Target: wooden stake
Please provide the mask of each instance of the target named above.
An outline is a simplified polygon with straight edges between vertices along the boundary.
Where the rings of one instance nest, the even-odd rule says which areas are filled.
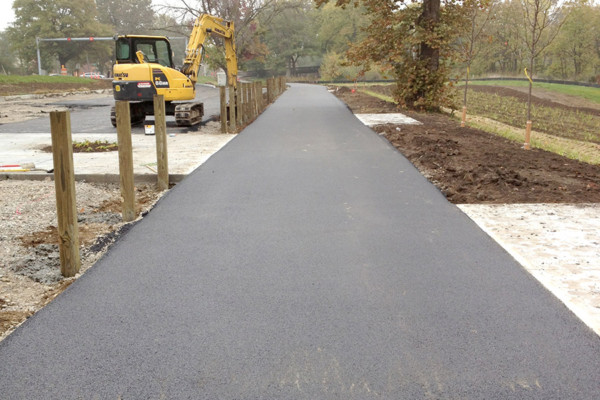
[[[467,110],[466,106],[463,106],[462,110],[462,114],[461,127],[465,127],[466,123],[466,116]]]
[[[219,88],[220,92],[220,109],[221,129],[221,133],[227,133],[227,116],[226,95],[226,88],[222,86]]]
[[[250,102],[249,91],[249,85],[248,83],[244,83],[243,87],[244,97],[244,115],[245,123],[248,124],[251,120],[250,110],[249,106]]]
[[[58,223],[59,245],[61,268],[61,274],[65,277],[73,277],[80,269],[79,236],[77,218],[76,200],[70,119],[70,111],[52,111],[50,115],[54,170],[54,176]]]
[[[248,121],[249,122],[253,120],[251,105],[252,104],[251,87],[250,83],[246,83],[245,85],[246,97],[246,113]]]
[[[262,113],[262,83],[261,81],[257,81],[256,84],[256,98],[258,106],[258,112],[259,114]]]
[[[253,105],[254,109],[254,116],[257,117],[260,113],[260,108],[258,105],[258,87],[256,84],[260,82],[254,82],[252,85],[252,93],[254,96],[254,101]]]
[[[169,186],[168,157],[167,148],[166,116],[165,115],[165,103],[163,95],[155,95],[154,98],[155,133],[156,139],[157,167],[158,171],[157,180],[157,185],[159,190],[167,190]]]
[[[267,81],[267,99],[269,104],[273,102],[275,97],[274,88],[274,83],[273,78],[268,78]]]
[[[229,132],[234,134],[237,130],[236,117],[236,112],[235,107],[236,109],[235,94],[235,89],[232,85],[229,88]]]
[[[236,92],[236,109],[237,125],[241,128],[243,125],[243,120],[242,103],[242,99],[240,87],[241,83],[238,83],[238,85],[235,92]]]
[[[258,89],[259,105],[259,109],[260,107],[259,113],[263,113],[262,112],[264,109],[264,103],[263,90],[263,86],[262,81],[259,81],[258,84]]]
[[[524,148],[526,150],[530,150],[530,141],[531,135],[532,121],[528,120],[526,126],[526,130]]]
[[[116,110],[117,132],[119,159],[120,185],[122,200],[122,218],[124,222],[132,221],[136,218],[135,211],[135,201],[134,184],[133,165],[130,112],[129,102],[125,101],[116,101]]]

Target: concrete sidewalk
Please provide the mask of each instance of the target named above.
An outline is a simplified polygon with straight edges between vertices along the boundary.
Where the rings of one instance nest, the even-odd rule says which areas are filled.
[[[452,205],[390,145],[360,123],[342,104],[322,87],[295,85],[240,135],[168,193],[150,214],[138,223],[95,266],[54,301],[0,344],[0,388],[7,399],[52,398],[258,398],[301,399],[434,398],[493,399],[600,398],[600,339],[456,207]]]
[[[169,171],[173,181],[179,181],[194,170],[236,135],[219,133],[220,125],[216,122],[210,122],[197,131],[181,134],[170,133],[167,140]],[[40,150],[52,144],[50,133],[0,133],[0,165],[10,165],[28,163],[34,163],[36,168],[48,170],[53,168],[52,153]],[[99,153],[74,153],[73,157],[76,179],[83,179],[87,181],[119,182],[119,172],[118,151]],[[134,169],[135,178],[138,183],[156,180],[156,138],[152,135],[134,134],[132,138]],[[103,134],[91,133],[74,133],[71,138],[74,142],[97,141],[117,142],[116,134],[112,132]],[[14,179],[42,179],[53,175],[40,172],[18,172],[12,173],[6,168],[0,175]]]

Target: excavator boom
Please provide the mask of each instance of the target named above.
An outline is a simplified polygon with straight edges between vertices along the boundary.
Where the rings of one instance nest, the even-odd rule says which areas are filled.
[[[237,61],[234,37],[234,23],[215,16],[204,14],[196,19],[186,50],[186,57],[181,71],[193,82],[197,82],[197,74],[202,59],[203,45],[208,35],[216,35],[222,38],[225,44],[225,53],[227,65],[228,84],[232,86],[237,86]]]

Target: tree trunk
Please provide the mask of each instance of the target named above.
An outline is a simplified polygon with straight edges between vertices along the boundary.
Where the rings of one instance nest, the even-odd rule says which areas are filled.
[[[423,5],[422,13],[418,23],[428,32],[432,34],[440,18],[440,0],[424,0]],[[439,66],[439,48],[432,48],[428,43],[422,42],[420,46],[420,59],[426,62],[428,71],[433,73],[437,71]]]
[[[438,71],[439,65],[439,49],[430,45],[424,38],[419,47],[419,58],[427,72],[424,81],[419,82],[418,86],[414,92],[414,97],[411,101],[417,101],[427,96],[429,83]],[[432,36],[440,18],[440,0],[424,0],[421,14],[418,19],[417,24],[422,27],[425,32],[427,32],[427,36]]]

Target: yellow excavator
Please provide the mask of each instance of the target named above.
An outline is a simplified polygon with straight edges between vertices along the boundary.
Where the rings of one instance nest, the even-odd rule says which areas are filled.
[[[237,61],[234,38],[234,23],[215,16],[204,14],[196,19],[187,47],[185,59],[182,67],[179,71],[174,67],[171,46],[168,38],[163,36],[126,35],[116,37],[116,62],[113,68],[113,92],[115,100],[130,101],[131,124],[139,124],[144,122],[146,115],[154,115],[153,98],[155,94],[164,95],[167,115],[174,115],[177,126],[193,126],[200,123],[204,114],[203,103],[191,101],[195,99],[197,76],[204,52],[203,44],[209,35],[215,35],[224,39],[228,81],[228,85],[236,87],[237,83]],[[116,127],[116,118],[113,106],[111,113],[111,124]]]

